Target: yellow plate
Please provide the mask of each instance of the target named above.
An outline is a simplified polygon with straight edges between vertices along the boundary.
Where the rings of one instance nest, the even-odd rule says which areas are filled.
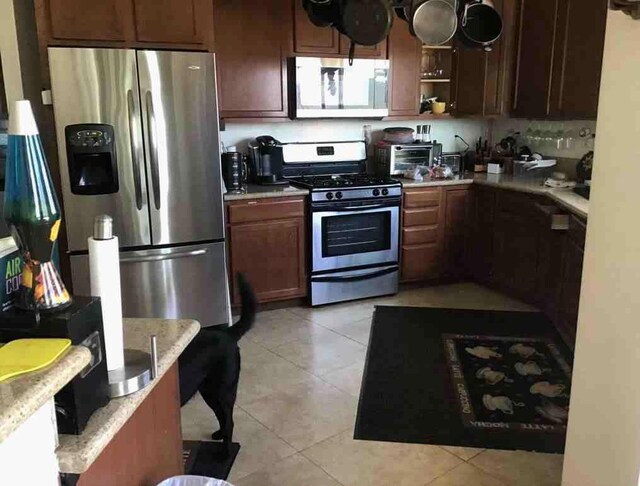
[[[0,382],[12,377],[25,373],[32,372],[47,366],[55,361],[71,344],[70,339],[19,339],[0,347]]]

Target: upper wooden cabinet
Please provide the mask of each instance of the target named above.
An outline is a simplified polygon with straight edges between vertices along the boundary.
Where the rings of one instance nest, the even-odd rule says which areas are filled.
[[[549,117],[558,118],[596,118],[607,9],[607,0],[519,0],[520,4],[516,78],[513,112],[516,116],[539,118]]]
[[[36,0],[38,29],[45,45],[93,46],[118,47],[171,47],[196,50],[212,50],[213,28],[212,2],[208,0],[103,0],[91,3],[83,0]]]
[[[220,115],[228,118],[241,117],[287,117],[287,68],[286,64],[292,21],[290,0],[214,0],[214,25],[216,52],[218,67],[218,92]]]
[[[452,109],[456,114],[465,115],[500,115],[508,113],[510,106],[510,99],[512,91],[512,77],[514,61],[514,49],[516,18],[516,0],[494,0],[494,6],[501,13],[504,25],[503,33],[500,39],[492,46],[492,50],[488,52],[480,49],[468,47],[458,40],[455,44],[454,55]]]
[[[390,63],[389,116],[411,116],[419,114],[419,108],[421,52],[421,42],[410,34],[406,23],[396,20],[388,38],[388,44]]]
[[[134,0],[134,7],[136,34],[136,40],[140,42],[179,44],[196,45],[207,45],[212,33],[212,13],[210,0]]]
[[[335,29],[330,27],[318,27],[312,23],[302,5],[302,0],[293,0],[293,55],[325,55],[329,57],[348,57],[350,47],[350,40]],[[374,46],[366,46],[356,45],[354,53],[356,58],[368,58],[387,59],[387,42],[386,40]]]
[[[50,40],[55,41],[99,41],[124,42],[131,39],[133,28],[133,12],[131,0],[105,0],[94,2],[90,4],[84,0],[36,0],[39,15],[39,20],[47,23]]]

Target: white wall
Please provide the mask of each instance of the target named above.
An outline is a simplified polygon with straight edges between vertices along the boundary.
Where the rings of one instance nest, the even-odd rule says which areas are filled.
[[[640,466],[640,295],[640,141],[640,20],[633,20],[621,13],[609,11],[598,121],[598,133],[587,237],[568,433],[564,465],[563,486],[637,486]]]
[[[10,107],[13,101],[23,99],[23,92],[21,70],[13,2],[13,0],[0,0],[0,55],[2,63],[3,75],[8,104]]]
[[[260,135],[271,135],[282,142],[302,142],[315,141],[320,142],[362,140],[362,127],[366,124],[372,125],[374,143],[381,135],[380,130],[387,127],[396,126],[405,126],[415,129],[417,125],[428,124],[432,126],[431,132],[432,138],[443,144],[443,151],[458,151],[464,149],[464,144],[454,140],[454,134],[461,135],[471,146],[478,137],[487,137],[487,123],[479,120],[462,120],[410,120],[389,122],[365,120],[301,120],[272,123],[247,124],[243,123],[228,123],[225,131],[221,132],[222,140],[227,147],[236,145],[239,151],[246,151],[248,142]]]

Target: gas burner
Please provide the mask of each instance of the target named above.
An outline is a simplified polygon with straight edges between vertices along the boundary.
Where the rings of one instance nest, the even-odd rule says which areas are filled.
[[[336,188],[350,188],[393,185],[399,184],[396,180],[386,177],[373,176],[366,174],[341,174],[343,175],[319,176],[305,176],[297,178],[293,178],[290,180],[292,184],[307,188],[316,190]]]

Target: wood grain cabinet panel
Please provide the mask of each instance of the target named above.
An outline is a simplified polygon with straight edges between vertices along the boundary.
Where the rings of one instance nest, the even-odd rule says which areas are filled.
[[[437,225],[431,226],[416,226],[403,228],[402,233],[402,239],[403,245],[414,245],[436,243],[439,237],[439,229]]]
[[[607,0],[560,0],[557,45],[554,67],[550,113],[551,115],[566,118],[596,118],[598,106],[607,12]]]
[[[474,278],[478,281],[485,284],[490,284],[493,279],[494,267],[494,229],[496,205],[496,191],[492,189],[478,186],[472,189],[471,220],[471,236],[468,245],[469,268]]]
[[[48,24],[43,26],[49,33],[50,38],[58,40],[85,40],[123,42],[131,38],[132,18],[132,8],[130,0],[102,0],[95,2],[88,2],[84,0],[38,0],[36,4],[41,14],[39,21]]]
[[[405,22],[395,21],[388,38],[388,44],[390,64],[390,79],[389,116],[410,116],[419,114],[420,96],[421,43],[410,33]]]
[[[373,46],[355,45],[354,57],[359,58],[387,59],[387,38],[383,41]],[[348,56],[351,44],[350,39],[340,33],[339,39],[340,51],[341,56]]]
[[[442,193],[440,188],[417,188],[415,189],[409,189],[404,192],[404,208],[407,209],[414,208],[435,207],[440,205],[440,202]]]
[[[448,189],[445,192],[445,202],[444,243],[446,274],[451,277],[460,278],[465,276],[467,272],[466,268],[468,259],[467,252],[468,248],[467,244],[470,233],[470,216],[471,192],[469,186],[464,188]]]
[[[424,208],[404,210],[404,214],[403,223],[405,227],[434,225],[438,224],[440,217],[440,209],[437,207],[433,208]]]
[[[218,77],[218,95],[221,118],[260,118],[288,116],[286,58],[290,43],[290,35],[293,23],[291,3],[287,0],[214,0],[214,29]]]
[[[206,43],[211,25],[213,15],[210,1],[206,0],[134,0],[134,10],[137,41],[141,42],[196,45]]]
[[[301,0],[294,0],[294,26],[293,33],[295,54],[340,54],[339,34],[336,29],[328,27],[319,27],[315,25],[310,21],[306,12],[303,7]]]
[[[106,447],[87,471],[80,475],[78,486],[126,486],[155,485],[170,477],[183,474],[182,451],[182,437],[180,421],[180,403],[178,379],[178,366],[176,362],[166,373],[152,391]]]
[[[559,8],[559,0],[520,0],[519,31],[517,58],[516,84],[513,113],[519,116],[544,117],[548,116],[550,105],[550,94],[554,52],[556,44],[556,33]]]
[[[563,255],[562,276],[562,287],[559,300],[558,319],[559,328],[561,332],[570,346],[575,342],[577,330],[584,256],[584,251],[577,242],[570,238],[566,238]]]
[[[438,243],[434,244],[403,247],[401,256],[402,264],[401,273],[403,282],[420,281],[435,279],[440,277],[442,268],[441,247]]]

